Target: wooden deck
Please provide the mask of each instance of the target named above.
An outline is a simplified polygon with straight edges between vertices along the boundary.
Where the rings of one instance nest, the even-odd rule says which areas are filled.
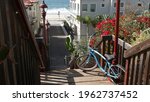
[[[112,85],[114,84],[110,82],[107,78],[102,75],[98,69],[88,72],[84,73],[82,70],[78,69],[62,69],[60,70],[52,70],[49,72],[45,73],[41,73],[40,77],[41,79],[41,84],[44,85]]]

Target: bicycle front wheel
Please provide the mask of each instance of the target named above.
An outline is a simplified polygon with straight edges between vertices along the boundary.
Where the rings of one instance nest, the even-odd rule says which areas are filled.
[[[83,55],[79,57],[78,57],[76,61],[76,63],[79,69],[80,68],[82,70],[89,71],[95,69],[97,66],[97,64],[93,56],[87,55]]]

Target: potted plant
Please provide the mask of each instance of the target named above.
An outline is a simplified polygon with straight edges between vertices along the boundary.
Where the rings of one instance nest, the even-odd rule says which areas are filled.
[[[67,37],[66,40],[65,44],[67,49],[69,52],[70,53],[69,56],[65,56],[65,63],[69,65],[70,67],[70,69],[74,69],[76,67],[75,63],[77,56],[75,52],[75,48],[73,44],[73,42],[70,37]]]

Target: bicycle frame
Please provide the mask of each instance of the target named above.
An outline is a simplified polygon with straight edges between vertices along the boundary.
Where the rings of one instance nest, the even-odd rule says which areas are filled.
[[[91,61],[91,57],[93,57],[96,63],[95,65],[99,66],[98,67],[106,76],[116,79],[120,78],[120,76],[123,70],[123,72],[125,72],[122,67],[117,64],[118,65],[114,65],[109,62],[106,58],[105,56],[104,56],[89,45],[91,38],[97,33],[95,33],[91,35],[88,42],[88,52],[89,50],[88,55],[86,53],[87,58],[86,56],[86,60],[84,60],[85,64],[87,64]],[[105,63],[104,67],[100,65],[100,63],[97,57],[97,55],[105,61]],[[95,68],[96,68],[96,66],[92,67]],[[83,66],[81,69],[83,68],[83,70],[84,70]],[[81,57],[82,59],[82,56]],[[80,65],[79,66],[80,68]]]
[[[112,77],[116,79],[119,77],[117,76],[119,75],[115,74],[115,72],[113,72],[114,76],[110,75],[107,71],[109,68],[110,70],[112,66],[110,62],[101,54],[97,51],[93,49],[90,47],[89,48],[89,54],[88,58],[89,60],[91,56],[93,56],[97,64],[99,69],[106,75],[110,77]],[[97,58],[95,54],[97,54],[99,56],[104,60],[106,61],[104,62],[106,62],[104,67],[101,66],[100,63]]]
[[[89,60],[91,56],[93,56],[97,64],[99,69],[105,74],[110,77],[112,77],[116,79],[118,78],[118,75],[112,70],[110,69],[115,65],[113,65],[100,53],[89,46],[88,46],[89,52],[89,58],[88,58]],[[96,54],[100,57],[106,62],[104,68],[100,65],[100,63],[97,58],[95,54]],[[89,43],[92,37],[96,35],[98,33],[95,33],[91,35],[89,39],[88,44],[89,45]],[[112,71],[114,75],[114,76],[109,74],[107,71],[108,69]]]

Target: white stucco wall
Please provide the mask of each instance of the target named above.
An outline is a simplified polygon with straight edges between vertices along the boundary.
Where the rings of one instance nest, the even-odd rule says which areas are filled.
[[[114,7],[114,2],[115,4],[116,0],[70,0],[72,6],[70,7],[72,8],[71,11],[74,15],[74,18],[72,19],[76,19],[75,20],[71,22],[77,26],[77,32],[78,36],[82,35],[86,35],[86,29],[87,29],[85,24],[82,24],[77,21],[76,18],[77,15],[84,17],[85,16],[91,16],[89,17],[94,18],[98,15],[104,15],[102,14],[113,15],[116,11],[116,7]],[[124,6],[122,7],[120,7],[120,11],[123,15],[125,12],[127,7],[128,7],[127,5],[129,2],[133,10],[138,10],[139,8],[139,10],[143,9],[141,10],[147,9],[147,10],[149,9],[150,1],[150,0],[140,0],[140,3],[141,1],[143,7],[137,8],[137,7],[139,0],[120,0],[120,3],[124,3]],[[90,9],[90,5],[92,4],[96,4],[96,10],[95,12],[91,12]],[[82,11],[82,4],[87,4],[88,6],[88,7],[87,11]],[[90,30],[89,34],[92,34],[94,31],[95,30],[91,27],[90,26]],[[103,4],[106,6],[102,7],[102,5]],[[79,5],[79,10],[78,7],[78,3]],[[75,6],[76,3],[76,8]],[[80,40],[80,37],[79,38]]]

